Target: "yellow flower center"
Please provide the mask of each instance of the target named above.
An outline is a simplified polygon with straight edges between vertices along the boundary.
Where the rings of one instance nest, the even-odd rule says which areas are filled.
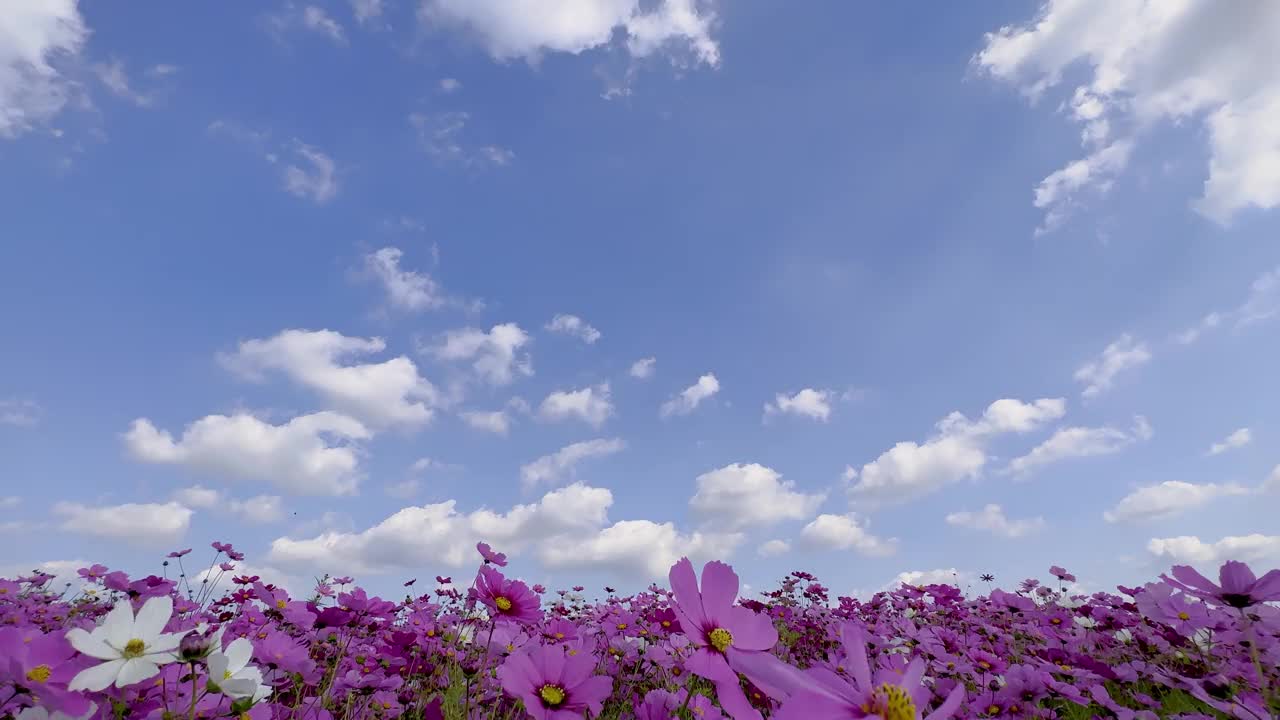
[[[284,599],[281,599],[276,602],[276,607],[279,609],[285,609],[287,604]]]
[[[426,634],[429,637],[434,637],[436,633],[437,632],[433,629],[429,629]]]
[[[1060,664],[1059,666],[1062,671],[1067,672],[1071,672],[1072,668],[1072,666],[1065,664]]]
[[[232,673],[228,670],[224,671],[222,680],[226,680],[232,678]]]
[[[999,714],[1001,709],[998,705],[993,704],[988,707],[986,711],[988,715],[995,715]]]
[[[985,670],[991,669],[990,663],[984,660],[982,660],[977,663],[979,667]]]
[[[498,609],[503,612],[507,612],[511,610],[513,606],[511,601],[507,598],[502,596],[495,597],[495,604]]]
[[[47,681],[51,674],[51,668],[45,664],[40,664],[28,671],[25,676],[27,680],[43,684]]]
[[[667,628],[671,627],[671,622],[668,620],[662,620],[661,623],[662,627]]]
[[[560,705],[564,702],[566,696],[564,690],[559,686],[547,684],[542,686],[539,691],[539,695],[545,704],[551,707],[556,707]]]
[[[884,720],[916,720],[917,714],[917,709],[913,701],[905,689],[900,686],[889,683],[883,683],[873,692],[871,701],[862,705],[861,708],[864,713],[878,715]]]
[[[615,627],[619,630],[624,630],[628,627],[627,623],[618,623]]]
[[[727,630],[723,628],[716,628],[709,633],[708,637],[711,645],[718,651],[723,653],[732,645],[733,639],[732,634]]]
[[[556,639],[563,639],[566,635],[562,632],[557,632],[553,634]]]
[[[1178,613],[1178,618],[1183,621],[1186,621],[1190,619],[1189,613],[1182,611]]]
[[[145,654],[146,647],[144,641],[140,639],[134,638],[128,641],[125,646],[122,654],[125,659],[132,659],[140,657]]]

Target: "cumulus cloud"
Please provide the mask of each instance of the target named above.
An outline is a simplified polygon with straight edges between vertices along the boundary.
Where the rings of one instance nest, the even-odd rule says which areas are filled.
[[[903,584],[914,587],[920,587],[935,584],[950,585],[960,587],[962,583],[972,581],[972,574],[952,568],[943,569],[902,571],[889,583],[881,589],[887,591],[898,590]]]
[[[212,509],[220,507],[223,503],[223,498],[221,492],[215,489],[207,488],[200,484],[176,490],[173,495],[174,500],[187,507],[197,509]]]
[[[1192,509],[1202,506],[1219,497],[1250,494],[1250,490],[1237,484],[1196,484],[1179,481],[1166,481],[1158,484],[1140,487],[1125,497],[1111,510],[1104,512],[1104,518],[1111,523],[1154,520],[1175,517]]]
[[[465,130],[470,119],[470,114],[461,110],[436,113],[413,112],[408,117],[408,122],[417,134],[420,147],[440,165],[453,165],[475,170],[509,165],[516,159],[513,150],[492,144],[474,145],[465,138]]]
[[[788,541],[780,539],[772,539],[761,544],[757,550],[757,554],[761,557],[774,557],[782,555],[790,551],[791,545]]]
[[[659,413],[661,417],[668,417],[674,415],[686,415],[692,413],[702,402],[718,393],[720,389],[720,385],[714,374],[708,373],[699,377],[695,384],[683,390],[679,394],[662,404]]]
[[[656,580],[666,577],[671,566],[682,557],[688,557],[696,563],[728,558],[744,538],[739,533],[680,533],[672,523],[658,523],[648,520],[628,520],[617,522],[590,536],[563,543],[545,543],[540,550],[539,558],[546,567],[553,569],[602,570],[623,578],[641,577]]]
[[[520,349],[530,342],[530,336],[515,323],[506,323],[493,326],[488,332],[470,327],[446,332],[434,345],[424,350],[442,361],[469,361],[474,374],[482,381],[495,386],[508,385],[519,376],[529,376],[533,374],[531,358],[527,352],[521,354]]]
[[[1240,428],[1231,433],[1221,441],[1212,444],[1209,449],[1208,455],[1217,455],[1233,449],[1237,449],[1249,444],[1252,439],[1251,430],[1248,428]]]
[[[43,125],[64,109],[76,93],[74,82],[67,77],[65,65],[77,61],[89,34],[76,0],[21,0],[7,3],[0,17],[0,72],[0,138],[12,138]]]
[[[384,351],[384,339],[349,337],[330,330],[313,331],[290,329],[270,338],[242,342],[235,353],[220,355],[219,359],[225,367],[249,380],[262,381],[267,370],[281,372],[295,382],[320,394],[337,409],[375,427],[397,425],[418,426],[433,418],[433,406],[441,401],[435,386],[419,375],[416,365],[403,355],[380,363],[342,364],[345,360]]]
[[[678,47],[691,54],[699,62],[715,67],[719,61],[719,47],[710,34],[715,17],[707,3],[696,0],[659,0],[650,4],[639,0],[575,0],[559,3],[511,3],[506,0],[425,0],[419,14],[427,23],[448,28],[461,28],[474,35],[496,60],[524,59],[534,63],[546,52],[578,53],[611,45],[617,33],[625,38],[626,48],[633,57],[645,57],[662,50]]]
[[[162,503],[130,503],[112,506],[93,507],[71,502],[59,502],[53,506],[53,514],[65,518],[60,527],[66,531],[147,546],[161,546],[178,542],[187,532],[194,511],[176,502]]]
[[[696,477],[696,491],[689,503],[691,508],[706,519],[712,525],[736,530],[751,526],[771,525],[786,520],[799,520],[811,516],[825,498],[825,494],[805,494],[796,491],[792,481],[782,481],[779,473],[768,467],[754,463],[750,464],[731,464]]]
[[[999,536],[1010,538],[1018,538],[1040,530],[1044,525],[1044,519],[1040,517],[1015,520],[1008,518],[999,504],[988,504],[980,511],[960,511],[948,514],[945,519],[949,525],[987,531]]]
[[[458,413],[462,420],[471,428],[498,435],[505,436],[509,434],[512,420],[505,410],[489,411],[481,411],[469,410]]]
[[[1235,560],[1252,563],[1262,563],[1268,567],[1280,564],[1280,535],[1266,535],[1255,533],[1241,536],[1227,536],[1213,542],[1206,542],[1195,536],[1181,536],[1165,538],[1152,538],[1146,546],[1153,560],[1164,566],[1175,564],[1188,564],[1215,571],[1226,560]]]
[[[614,413],[609,382],[570,391],[554,391],[543,400],[538,411],[539,417],[548,421],[562,421],[568,419],[578,419],[598,428]]]
[[[1118,453],[1136,442],[1149,439],[1152,435],[1151,427],[1143,416],[1136,416],[1133,429],[1127,430],[1111,427],[1074,427],[1060,428],[1049,438],[1026,454],[1011,461],[1005,469],[1005,473],[1022,475],[1050,464],[1071,458],[1097,456]]]
[[[318,204],[324,204],[336,197],[339,187],[335,160],[317,148],[297,141],[293,149],[295,161],[283,165],[284,188],[287,192],[301,198],[308,199]]]
[[[282,425],[273,425],[249,415],[209,415],[190,424],[178,441],[167,431],[158,430],[148,419],[136,419],[124,437],[126,447],[135,459],[149,463],[182,465],[207,475],[265,482],[298,495],[345,495],[355,493],[360,480],[358,450],[350,443],[371,437],[369,430],[355,419],[334,412],[323,412],[296,417]]]
[[[853,481],[849,488],[850,500],[871,505],[906,501],[929,494],[948,484],[977,477],[987,464],[986,443],[994,436],[1007,433],[1028,433],[1065,414],[1065,401],[1061,398],[1044,398],[1028,403],[1006,398],[991,403],[978,420],[971,420],[961,413],[953,412],[937,423],[937,434],[923,443],[901,441],[855,473],[846,472],[845,477]]]
[[[630,366],[629,373],[630,376],[637,379],[647,379],[652,377],[655,373],[656,357],[646,357],[636,361]]]
[[[241,500],[234,499],[229,502],[228,509],[233,513],[248,522],[256,524],[265,524],[279,521],[283,519],[284,515],[283,499],[279,496],[265,495],[260,495]]]
[[[1113,386],[1115,377],[1122,372],[1140,367],[1151,360],[1152,355],[1145,343],[1137,342],[1128,334],[1123,334],[1115,341],[1107,346],[1098,358],[1085,364],[1075,372],[1074,379],[1086,385],[1081,395],[1086,398],[1096,397]]]
[[[833,396],[833,392],[826,390],[816,390],[812,388],[805,388],[789,396],[784,393],[776,394],[774,402],[764,404],[764,415],[766,422],[770,416],[778,414],[790,414],[800,417],[804,417],[824,422],[828,421],[832,412],[830,402]]]
[[[303,9],[302,18],[303,25],[309,30],[324,35],[336,44],[343,45],[347,43],[345,31],[342,25],[328,14],[323,8],[309,4]]]
[[[874,557],[892,555],[896,550],[897,539],[882,539],[872,534],[867,530],[866,525],[855,513],[841,515],[833,514],[821,514],[802,528],[801,533],[802,541],[811,548],[844,550],[852,549],[862,555]]]
[[[411,311],[429,310],[438,308],[445,304],[446,300],[437,282],[429,274],[401,269],[400,264],[403,254],[399,248],[385,247],[365,256],[365,267],[380,281],[392,306]]]
[[[553,484],[565,477],[572,475],[578,463],[591,458],[607,456],[619,452],[625,448],[625,442],[618,438],[602,438],[570,444],[551,454],[542,456],[520,468],[521,480],[526,489],[542,484]]]
[[[505,513],[482,509],[467,513],[458,512],[454,500],[401,509],[374,526],[360,532],[328,531],[308,539],[279,538],[273,541],[269,555],[270,562],[291,567],[300,566],[340,572],[383,573],[403,569],[444,565],[457,568],[473,565],[479,559],[474,547],[476,542],[483,540],[511,555],[558,536],[591,534],[606,523],[606,512],[614,500],[609,490],[574,484],[547,493],[536,503],[515,506]]]
[[[1280,30],[1280,6],[1268,2],[1224,5],[1213,0],[1192,0],[1175,4],[1086,0],[1047,0],[1031,22],[1004,27],[987,35],[984,48],[974,57],[974,64],[994,77],[1021,87],[1033,100],[1080,74],[1066,70],[1078,65],[1086,69],[1083,82],[1073,89],[1069,104],[1071,117],[1082,126],[1082,143],[1090,155],[1065,167],[1084,183],[1105,188],[1124,167],[1124,160],[1113,160],[1110,167],[1080,170],[1076,164],[1089,161],[1108,148],[1131,145],[1161,122],[1203,124],[1208,136],[1209,167],[1202,194],[1192,207],[1211,220],[1225,225],[1236,212],[1248,207],[1267,209],[1280,204],[1280,131],[1272,120],[1280,109],[1280,80],[1270,70],[1280,58],[1273,39]],[[1064,209],[1060,197],[1046,199],[1047,222]]]
[[[601,332],[576,315],[566,314],[557,314],[546,326],[547,331],[576,337],[587,344],[593,344],[601,338]]]

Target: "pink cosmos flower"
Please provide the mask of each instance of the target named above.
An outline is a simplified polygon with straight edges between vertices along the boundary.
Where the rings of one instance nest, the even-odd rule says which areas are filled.
[[[1076,577],[1072,574],[1067,572],[1064,568],[1055,565],[1050,567],[1050,573],[1062,581],[1069,582],[1076,582]]]
[[[933,693],[921,683],[924,671],[924,661],[919,658],[913,659],[903,672],[881,670],[873,676],[867,656],[865,639],[861,630],[851,624],[841,628],[841,640],[847,655],[849,675],[842,675],[823,667],[816,667],[804,672],[809,686],[794,690],[787,702],[772,716],[772,720],[844,720],[848,718],[863,718],[881,720],[920,720],[919,708],[927,703]],[[939,707],[923,720],[945,720],[951,717],[963,700],[963,686],[957,685]]]
[[[613,682],[611,678],[604,676],[592,676],[598,659],[587,652],[570,656],[559,646],[538,646],[531,650],[514,653],[506,659],[497,671],[501,685],[507,693],[522,700],[529,715],[536,720],[580,720],[588,710],[594,716],[601,712],[604,700],[611,694]]]
[[[192,548],[185,549],[171,552],[165,557],[172,558],[180,558],[192,552]]]
[[[508,580],[498,571],[486,565],[480,568],[474,585],[468,592],[469,597],[485,605],[496,619],[503,619],[525,623],[535,623],[541,619],[540,600],[523,582]]]
[[[109,569],[105,565],[95,564],[88,568],[81,568],[77,570],[79,577],[89,582],[95,582],[105,576]]]
[[[742,690],[736,673],[732,667],[743,655],[764,655],[777,644],[778,634],[768,617],[734,605],[739,587],[739,578],[729,565],[716,561],[708,563],[703,567],[701,589],[689,558],[683,558],[671,568],[669,578],[676,602],[674,609],[684,632],[691,640],[694,650],[686,662],[686,670],[713,681],[722,706],[736,720],[759,720],[762,716],[749,702]]]
[[[494,552],[487,543],[479,542],[476,546],[477,549],[484,558],[484,562],[493,564],[500,567],[507,566],[506,554]]]
[[[1258,579],[1246,563],[1232,560],[1224,563],[1219,570],[1219,584],[1214,584],[1190,566],[1181,565],[1172,567],[1173,579],[1162,574],[1161,578],[1168,584],[1192,595],[1218,604],[1240,609],[1267,602],[1280,600],[1280,569],[1273,569]]]

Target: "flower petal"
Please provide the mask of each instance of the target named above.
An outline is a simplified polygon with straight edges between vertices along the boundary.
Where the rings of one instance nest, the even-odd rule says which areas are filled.
[[[741,673],[773,699],[779,701],[785,701],[794,694],[808,690],[814,684],[803,671],[767,652],[747,652],[731,649],[726,656],[731,669]]]
[[[1175,579],[1184,585],[1190,588],[1215,595],[1219,593],[1221,589],[1193,568],[1189,566],[1182,565],[1172,566],[1171,571]]]
[[[149,646],[162,633],[173,612],[173,602],[171,597],[166,595],[149,598],[138,612],[133,625],[133,637],[143,639]]]
[[[87,656],[102,660],[120,659],[120,652],[107,645],[102,635],[88,632],[79,628],[75,628],[67,632],[66,638],[76,650]]]
[[[702,647],[694,651],[692,655],[686,660],[685,667],[691,673],[716,682],[730,682],[737,683],[737,677],[728,664],[723,655],[708,648]]]
[[[113,683],[116,679],[120,670],[127,661],[120,659],[115,659],[83,670],[76,675],[68,685],[68,689],[72,691],[85,690],[96,692],[102,691]]]
[[[1246,563],[1233,560],[1229,560],[1222,565],[1219,572],[1219,577],[1224,595],[1233,593],[1244,594],[1249,593],[1257,579],[1255,575]]]
[[[768,615],[759,614],[740,606],[734,606],[729,611],[726,620],[726,626],[733,638],[733,647],[743,650],[754,651],[770,650],[778,643],[778,633]]]
[[[252,644],[246,639],[242,637],[234,640],[228,645],[225,652],[228,662],[227,671],[235,674],[245,667],[252,655]]]
[[[698,588],[698,581],[691,562],[686,558],[683,558],[673,565],[669,574],[669,582],[682,616],[681,620],[684,631],[692,636],[698,632],[706,623],[706,617],[703,611],[702,600]],[[686,618],[691,622],[687,625],[683,622]]]
[[[133,635],[134,615],[128,599],[120,599],[105,617],[98,630],[103,633],[103,639],[108,645],[122,651],[128,641],[136,636]]]
[[[701,601],[703,612],[709,623],[716,625],[727,625],[729,621],[728,615],[739,591],[739,578],[729,565],[718,561],[710,561],[704,567],[701,579]]]
[[[963,685],[957,684],[953,689],[944,702],[923,720],[945,720],[953,715],[963,700],[965,695],[965,691]]]
[[[141,682],[157,675],[159,671],[157,664],[142,656],[125,661],[114,684],[118,688],[123,688]]]

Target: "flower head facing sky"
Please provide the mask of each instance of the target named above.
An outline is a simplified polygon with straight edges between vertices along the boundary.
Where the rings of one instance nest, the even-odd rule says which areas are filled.
[[[1214,603],[1241,609],[1262,603],[1280,600],[1280,569],[1273,569],[1258,579],[1246,563],[1230,560],[1222,565],[1219,572],[1219,583],[1215,584],[1190,566],[1181,565],[1172,567],[1173,579],[1165,575],[1160,576],[1165,582],[1189,594]]]
[[[514,653],[507,658],[497,671],[502,688],[509,694],[523,701],[528,715],[536,720],[580,720],[588,710],[595,716],[601,712],[604,700],[611,694],[613,682],[610,677],[593,675],[598,660],[594,655],[584,652],[569,654],[559,645],[548,645]]]
[[[496,619],[527,623],[533,623],[541,619],[540,601],[537,595],[531,591],[525,583],[507,579],[497,570],[486,565],[480,568],[473,587],[469,591],[470,597],[484,605]]]
[[[172,598],[166,595],[148,599],[135,615],[128,601],[119,601],[107,615],[102,624],[90,632],[77,628],[68,631],[66,636],[74,648],[85,655],[105,662],[82,671],[70,682],[69,689],[99,691],[113,684],[118,688],[126,687],[158,675],[160,665],[173,661],[173,654],[186,632],[164,633],[164,629],[172,614],[173,604]]]

